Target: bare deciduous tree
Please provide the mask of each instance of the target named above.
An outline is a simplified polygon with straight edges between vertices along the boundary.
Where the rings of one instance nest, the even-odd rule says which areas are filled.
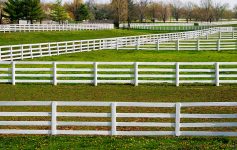
[[[237,5],[236,5],[233,10],[234,16],[236,19],[237,17]]]
[[[213,1],[211,0],[201,0],[200,7],[201,5],[204,20],[211,23],[214,19],[213,5]]]
[[[138,6],[139,14],[140,22],[143,22],[145,18],[145,14],[149,3],[149,0],[138,0]]]
[[[187,23],[192,20],[192,19],[194,12],[194,4],[191,2],[187,2],[184,6],[182,11],[183,15],[183,16],[186,20]]]
[[[179,19],[181,16],[182,2],[179,0],[173,0],[172,4],[171,5],[172,10],[172,14],[176,21],[179,21]]]
[[[166,4],[162,2],[160,2],[159,5],[158,9],[160,10],[159,13],[160,11],[160,16],[163,22],[165,23],[169,17],[170,15],[170,5],[168,4]]]
[[[114,22],[115,26],[116,27],[118,28],[121,21],[125,21],[127,18],[128,9],[128,5],[127,0],[112,0],[111,4],[112,6],[114,18]]]
[[[215,20],[218,21],[223,18],[226,11],[228,7],[228,4],[224,3],[226,4],[221,4],[220,2],[216,2],[215,1],[213,10],[214,12]]]

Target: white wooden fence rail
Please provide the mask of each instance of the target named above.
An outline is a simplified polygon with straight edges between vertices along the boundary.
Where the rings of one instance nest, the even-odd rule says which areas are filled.
[[[201,30],[185,32],[181,32],[164,34],[156,34],[148,35],[134,36],[124,37],[112,38],[102,39],[84,40],[76,41],[56,42],[46,43],[30,44],[14,45],[4,46],[0,46],[0,61],[3,60],[20,60],[28,58],[33,58],[38,57],[58,55],[63,54],[79,52],[96,50],[111,49],[120,49],[124,47],[127,49],[133,49],[135,48],[139,50],[141,45],[150,44],[157,44],[165,42],[177,40],[194,39],[203,36],[207,36],[218,33],[221,31],[228,31],[233,28],[211,28],[209,29]]]
[[[205,23],[199,23],[199,26],[194,26],[194,23],[134,23],[130,24],[130,28],[135,29],[152,30],[171,30],[175,31],[188,30],[197,30],[209,28],[221,25],[226,25],[237,24],[236,20],[235,22],[217,23],[211,23],[213,24]],[[120,28],[128,28],[128,24],[120,24]]]
[[[146,44],[142,41],[140,41],[139,49],[137,50],[155,50],[159,51],[172,50],[181,51],[185,50],[190,51],[214,51],[233,50],[237,50],[237,39],[207,39],[209,40],[203,39],[197,39],[193,40],[180,40],[164,42],[159,42],[159,41],[155,44]],[[125,47],[121,47],[117,49],[124,50],[129,49],[133,49],[135,50],[136,48],[129,46]]]
[[[136,26],[194,26],[194,23],[198,23],[201,26],[211,26],[226,25],[237,24],[237,21],[225,21],[223,22],[211,22],[213,23],[205,22],[191,22],[187,23],[183,22],[177,23],[168,23],[170,22],[164,23],[131,23],[130,25],[131,27]],[[126,23],[124,24],[120,24],[120,27],[127,26],[129,25]]]
[[[158,25],[152,24],[144,25],[140,24],[140,25],[133,24],[129,27],[132,29],[146,30],[150,30],[167,31],[180,31],[197,30],[201,30],[210,28],[213,26],[201,26],[185,25],[178,25],[174,26],[168,25],[166,26],[162,25]],[[128,25],[124,24],[125,25],[120,25],[120,28],[128,28]]]
[[[25,62],[0,62],[0,83],[10,83],[14,85],[18,83],[50,83],[55,85],[69,83],[80,84],[92,84],[96,86],[99,84],[132,84],[136,86],[140,84],[173,84],[177,86],[181,84],[210,84],[218,86],[221,84],[237,84],[237,62],[29,62],[31,61]]]
[[[5,32],[3,33],[10,32],[25,32],[48,31],[64,31],[81,30],[99,30],[110,29],[114,29],[114,25],[112,24],[8,24],[6,25],[0,25],[0,32]]]
[[[0,104],[0,119],[1,117],[0,126],[0,134],[38,134],[61,135],[65,134],[70,135],[109,135],[116,136],[114,135],[133,136],[156,136],[160,135],[181,136],[237,136],[237,129],[236,131],[237,123],[237,116],[236,112],[237,102],[210,102],[164,103],[126,102],[82,102],[48,101],[2,101]],[[208,113],[203,112],[201,113],[193,112],[193,109],[203,109],[207,110],[211,107],[215,107],[215,109],[209,110]],[[84,118],[83,121],[73,120],[72,121],[62,120],[69,117]],[[80,107],[84,108],[92,107],[93,112],[85,112],[80,109],[74,109]],[[18,112],[4,111],[6,107],[18,108]],[[169,119],[172,121],[147,121],[143,118],[150,119]],[[85,119],[86,118],[95,119],[106,118],[108,121],[90,121]],[[38,107],[41,107],[38,112],[26,111],[26,107],[29,111],[32,106],[36,111]],[[214,110],[222,110],[223,108],[227,108],[228,113],[222,113]],[[231,119],[235,121],[226,121],[222,119]],[[144,108],[149,109],[149,112],[144,112]],[[20,107],[24,107],[24,111],[22,113]],[[98,108],[102,107],[104,108],[98,112]],[[130,128],[128,130],[124,130],[125,126]],[[169,110],[161,112],[164,108]],[[121,121],[121,119],[131,119],[129,120]],[[75,127],[88,127],[85,129]],[[184,109],[192,110],[183,112]],[[194,122],[194,119],[199,119],[199,121]],[[59,111],[56,109],[60,108],[64,108]],[[136,112],[132,111],[134,108],[136,108]],[[69,108],[74,107],[73,111]],[[9,118],[7,120],[3,119],[7,117]],[[97,129],[88,129],[92,127]],[[187,119],[184,123],[183,119]],[[35,127],[40,127],[39,130]],[[219,131],[214,129],[219,128]],[[138,130],[135,128],[142,128]],[[22,129],[21,127],[27,127]],[[123,109],[128,109],[127,111]],[[214,121],[210,119],[215,119]],[[43,127],[48,127],[44,129]]]

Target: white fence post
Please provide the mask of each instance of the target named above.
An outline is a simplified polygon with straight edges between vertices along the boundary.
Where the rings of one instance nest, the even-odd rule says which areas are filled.
[[[201,40],[197,39],[197,49],[199,52],[200,48],[200,41]]]
[[[179,52],[179,44],[180,46],[179,42],[179,38],[176,42],[176,48]]]
[[[75,42],[74,40],[72,44],[74,45],[72,45],[73,51],[74,53],[76,48],[75,46]]]
[[[14,47],[10,46],[10,53],[11,57],[10,55],[11,61],[13,61],[13,48]]]
[[[223,38],[222,37],[222,32],[220,30],[219,35],[219,39]]]
[[[176,103],[176,108],[175,123],[175,136],[180,136],[181,135],[180,132],[180,118],[181,114],[180,116],[181,112],[181,103]]]
[[[96,61],[94,64],[94,86],[97,86],[98,84],[98,63]]]
[[[15,85],[16,83],[15,75],[16,71],[15,72],[16,64],[13,60],[12,62],[12,85]]]
[[[179,78],[181,77],[179,77],[180,75],[180,70],[179,72],[180,68],[180,65],[177,61],[176,66],[176,86],[179,86],[180,82],[179,84],[180,80]]]
[[[217,41],[217,51],[220,51],[221,49],[220,50],[221,46],[221,40],[219,38]]]
[[[52,102],[51,107],[51,135],[56,135],[57,133],[57,102]]]
[[[48,48],[49,56],[51,56],[51,47],[49,42],[48,44]]]
[[[139,80],[138,73],[139,75],[138,67],[139,63],[137,62],[135,62],[134,65],[134,85],[137,86],[138,86],[139,82]]]
[[[23,51],[24,47],[25,46],[21,45],[21,60],[25,59],[24,58],[24,49]]]
[[[161,40],[157,39],[157,44],[156,47],[158,51],[160,48],[160,41]]]
[[[31,59],[33,59],[33,56],[32,45],[30,45],[30,51]]]
[[[234,31],[232,31],[232,39],[234,39],[235,35]]]
[[[220,67],[219,62],[216,62],[215,65],[215,82],[216,86],[220,86],[220,80],[219,82],[220,78],[220,74],[219,76],[220,73],[220,71],[219,67],[220,69],[219,65]]]
[[[116,38],[116,50],[119,50],[119,40],[120,39]]]
[[[116,109],[117,103],[111,103],[111,135],[114,135],[112,136],[117,135],[117,122],[116,119],[117,121],[117,116]]]
[[[57,55],[59,55],[59,43],[57,41]]]
[[[42,49],[42,45],[40,43],[39,47],[40,53],[40,57],[44,56],[41,54],[43,54]]]
[[[136,50],[139,50],[140,44],[140,37],[138,37],[137,40],[136,46]]]
[[[53,62],[53,83],[56,87],[57,83],[57,62]]]

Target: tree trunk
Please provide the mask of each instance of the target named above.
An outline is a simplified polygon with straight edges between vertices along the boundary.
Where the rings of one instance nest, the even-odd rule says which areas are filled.
[[[1,9],[0,14],[0,24],[2,24],[2,17],[3,19],[2,14],[3,13]]]
[[[127,23],[128,21],[128,29],[130,29],[131,21],[131,19],[128,15]]]

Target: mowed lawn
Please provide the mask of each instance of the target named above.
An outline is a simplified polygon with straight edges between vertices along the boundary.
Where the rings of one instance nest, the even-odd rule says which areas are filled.
[[[54,137],[44,136],[21,136],[7,137],[1,136],[0,139],[1,140],[0,145],[0,149],[7,150],[47,150],[45,149],[52,150],[146,150],[144,149],[151,150],[169,150],[167,149],[174,150],[201,150],[199,149],[206,150],[236,150],[237,140],[234,138],[199,138],[195,137],[191,138],[152,137],[109,137],[99,136],[95,137],[87,136],[89,137],[71,136],[58,136]]]
[[[174,102],[181,101],[179,102],[188,101],[237,101],[237,85],[228,85],[217,87],[210,85],[197,86],[183,85],[180,87],[176,87],[173,85],[158,84],[148,85],[139,85],[137,88],[132,85],[99,85],[97,88],[92,85],[76,84],[72,84],[53,86],[49,84],[18,84],[15,86],[8,84],[0,84],[0,100],[71,100],[102,101],[137,101]],[[109,61],[118,62],[135,62],[133,61],[142,62],[237,62],[237,51],[223,51],[219,52],[213,51],[150,51],[124,50],[103,50],[101,51],[96,51],[68,54],[57,56],[28,59],[25,61],[86,61],[111,62]]]
[[[154,102],[232,102],[237,101],[237,85],[229,85],[217,87],[213,86],[189,86],[189,85],[177,87],[170,85],[161,85],[157,84],[149,85],[141,85],[137,87],[130,85],[99,85],[96,87],[89,85],[76,84],[55,86],[48,84],[18,84],[15,86],[8,84],[0,84],[0,101],[99,101]],[[237,138],[207,137],[154,137],[124,137],[94,136],[6,136],[1,135],[0,149],[8,150],[29,149],[37,149],[41,150],[46,149],[54,150],[61,149],[65,150],[72,149],[125,149],[123,150],[132,149],[191,149],[195,150],[200,149],[206,150],[213,149],[236,149],[237,142]],[[233,62],[237,61],[237,51],[223,51],[219,52],[213,51],[183,51],[179,52],[175,51],[158,51],[114,50],[104,50],[102,51],[95,51],[40,58],[30,59],[28,60],[33,61],[121,61],[132,62],[136,61],[143,62],[207,62]],[[103,34],[98,32],[106,32],[103,38],[113,36],[113,31],[118,36],[138,35],[141,34],[154,33],[154,31],[135,31],[114,30],[110,31],[84,31],[70,32],[20,33],[12,33],[8,35],[12,37],[7,39],[0,36],[0,46],[2,43],[15,44],[21,44],[22,41],[26,43],[36,43],[41,42],[73,40],[83,39],[102,38]],[[6,41],[4,43],[2,39]]]
[[[36,43],[53,42],[67,41],[78,40],[94,39],[107,38],[117,37],[130,36],[151,34],[165,33],[172,32],[175,32],[173,31],[162,31],[142,30],[129,30],[116,29],[112,30],[106,30],[80,31],[59,31],[39,32],[20,32],[4,33],[0,33],[0,45],[6,45],[27,44]]]
[[[102,50],[100,51],[82,52],[70,54],[64,54],[57,56],[46,57],[30,59],[26,59],[26,60],[33,61],[99,61],[120,62],[118,61],[127,62],[237,62],[237,50],[235,51],[219,51],[221,52],[213,51],[157,51],[153,50],[149,51],[139,50]]]

